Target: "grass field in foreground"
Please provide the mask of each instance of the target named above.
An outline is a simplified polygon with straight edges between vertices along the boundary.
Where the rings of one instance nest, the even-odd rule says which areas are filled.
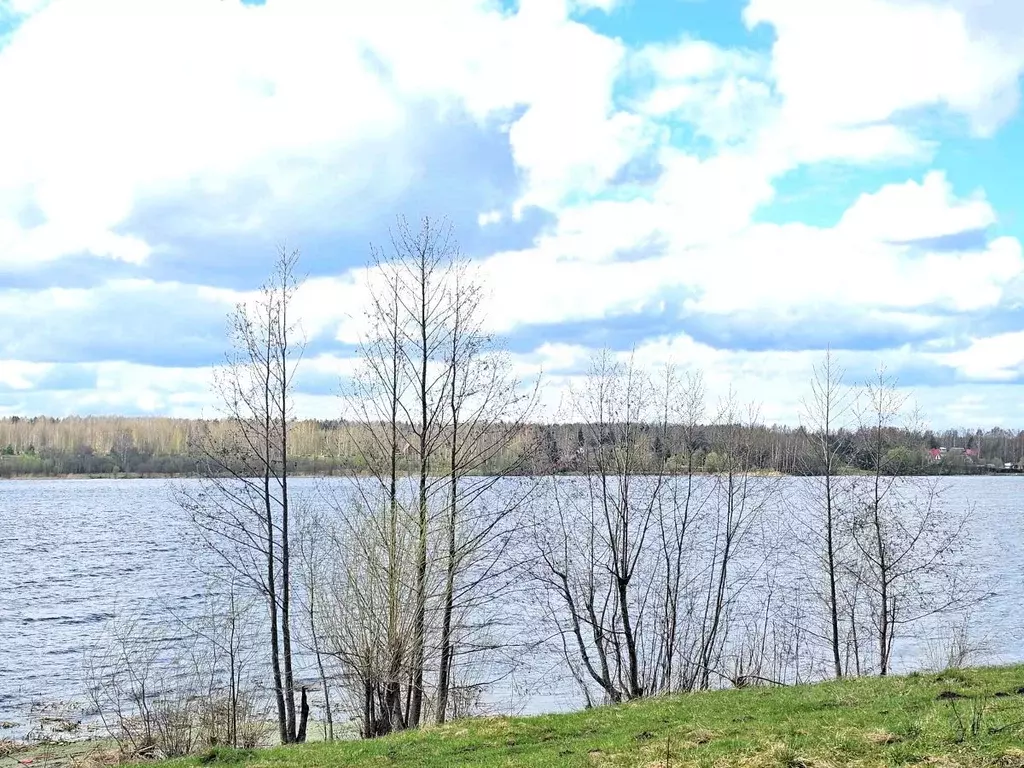
[[[251,751],[213,750],[198,757],[160,765],[167,768],[173,765],[229,764],[242,768],[294,768],[395,766],[400,768],[454,766],[673,766],[784,766],[788,768],[902,765],[1024,767],[1024,666],[976,669],[892,678],[868,678],[784,688],[770,687],[718,691],[657,699],[563,715],[471,719],[372,741],[316,743]]]
[[[772,766],[801,767],[901,765],[1024,767],[1024,666],[967,670],[893,678],[869,678],[785,688],[771,687],[718,691],[637,702],[565,715],[474,719],[372,741],[309,744],[248,752],[214,751],[185,763],[230,763],[271,768],[312,768],[322,766],[397,766],[404,767],[482,766]]]

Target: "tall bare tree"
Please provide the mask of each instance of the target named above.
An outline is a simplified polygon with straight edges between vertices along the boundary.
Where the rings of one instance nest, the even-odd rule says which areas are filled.
[[[297,719],[292,626],[291,500],[289,494],[289,428],[293,415],[292,395],[295,371],[304,349],[291,306],[300,282],[295,273],[299,253],[281,248],[272,275],[251,302],[239,305],[230,318],[231,352],[215,376],[215,391],[220,398],[226,430],[200,429],[193,442],[203,483],[198,491],[186,487],[179,490],[179,502],[189,512],[203,543],[227,565],[243,576],[264,596],[269,616],[269,643],[272,685],[277,709],[279,735],[282,743],[294,742],[305,733],[305,706],[301,711],[302,723]]]
[[[862,560],[856,570],[866,592],[869,624],[876,648],[878,674],[885,676],[891,671],[894,644],[901,631],[930,617],[953,611],[980,596],[964,556],[972,544],[965,531],[970,509],[950,510],[943,502],[943,487],[934,479],[911,475],[913,454],[904,444],[906,420],[917,420],[916,414],[907,410],[908,396],[898,388],[897,380],[880,367],[875,377],[864,386],[859,412],[865,441],[862,450],[871,472],[854,521],[853,537]]]
[[[658,619],[662,625],[660,655],[661,676],[652,687],[659,692],[668,692],[679,688],[680,668],[685,669],[687,663],[679,658],[689,630],[686,620],[687,596],[683,593],[692,587],[692,577],[687,572],[689,557],[688,548],[692,546],[708,497],[708,489],[695,482],[695,472],[699,470],[698,453],[701,436],[701,423],[705,415],[706,395],[701,372],[690,372],[682,379],[675,366],[670,364],[665,366],[661,383],[662,423],[659,438],[663,446],[663,470],[675,475],[682,474],[683,482],[674,479],[669,485],[667,498],[658,500],[659,545],[664,559],[663,616]],[[675,422],[681,427],[681,461],[671,455],[671,426]]]
[[[812,558],[824,573],[825,582],[824,603],[828,615],[826,632],[835,678],[842,678],[844,669],[843,658],[844,635],[841,631],[841,613],[845,612],[840,602],[840,582],[844,571],[841,558],[847,542],[848,526],[841,499],[846,498],[839,475],[843,466],[841,431],[848,426],[852,415],[852,391],[844,384],[844,373],[829,348],[819,364],[815,365],[810,384],[810,396],[804,400],[802,418],[808,445],[806,472],[812,477],[811,514],[802,529],[801,539],[812,541]]]
[[[433,696],[436,720],[443,722],[450,712],[455,662],[473,653],[465,641],[486,627],[480,607],[506,570],[501,554],[510,536],[508,520],[522,495],[494,491],[502,478],[519,470],[530,453],[522,434],[537,390],[521,390],[508,359],[485,328],[482,284],[469,263],[461,258],[449,224],[424,219],[416,232],[401,218],[392,234],[390,253],[374,249],[369,276],[371,288],[359,369],[348,390],[347,410],[352,416],[352,441],[369,476],[354,477],[355,503],[338,500],[350,544],[345,549],[347,580],[369,579],[362,592],[382,595],[380,606],[363,605],[353,618],[378,628],[367,633],[342,632],[356,647],[343,652],[363,679],[363,735],[372,736],[422,724],[428,687]],[[427,685],[427,672],[437,670],[437,686]]]
[[[458,251],[450,222],[437,223],[424,216],[419,230],[414,230],[404,218],[400,218],[392,235],[393,255],[400,283],[398,303],[407,321],[405,342],[402,347],[405,362],[412,381],[411,398],[400,402],[415,445],[418,485],[416,497],[417,525],[417,544],[415,552],[415,609],[413,632],[411,696],[408,711],[408,724],[414,727],[420,724],[423,710],[427,627],[428,579],[428,553],[430,533],[432,474],[443,446],[443,422],[445,410],[445,392],[449,371],[442,363],[451,315],[448,265],[457,257]]]
[[[707,689],[715,676],[730,679],[722,669],[733,607],[740,594],[756,574],[756,568],[739,578],[736,570],[741,553],[767,508],[778,497],[778,478],[757,476],[757,438],[760,431],[759,411],[753,404],[741,409],[731,388],[719,405],[715,428],[723,433],[715,439],[722,451],[712,467],[712,551],[710,566],[706,572],[699,623],[700,637],[697,645],[696,682],[694,687]],[[768,556],[767,551],[759,557],[763,565]]]
[[[513,375],[511,363],[485,325],[482,284],[466,262],[454,261],[449,266],[449,306],[444,364],[447,369],[444,432],[447,472],[443,520],[444,581],[442,591],[435,722],[444,723],[448,715],[458,631],[471,631],[469,625],[457,626],[457,612],[470,613],[491,596],[502,575],[509,573],[501,557],[510,539],[509,518],[529,493],[529,486],[497,491],[502,480],[520,470],[532,455],[532,445],[524,439],[525,425],[537,400],[537,386],[524,390],[519,379]],[[505,456],[498,471],[487,474],[484,469],[499,455]]]
[[[360,578],[381,584],[362,584],[363,593],[370,588],[380,588],[380,608],[374,611],[369,605],[350,615],[353,621],[375,626],[371,643],[364,634],[348,632],[335,635],[336,653],[354,663],[361,680],[362,734],[368,738],[408,727],[408,715],[402,694],[411,653],[410,630],[402,621],[408,601],[410,578],[406,561],[409,505],[399,490],[407,468],[411,434],[403,412],[411,386],[406,359],[407,320],[401,305],[402,276],[396,263],[389,261],[381,250],[373,249],[370,273],[375,277],[364,312],[367,330],[359,344],[360,366],[348,389],[347,407],[354,418],[346,423],[352,443],[369,475],[354,478],[359,503],[354,510],[348,500],[338,500],[334,507],[354,514],[342,514],[347,537],[360,546],[339,549],[338,556],[347,562],[344,583],[351,584]],[[356,647],[344,648],[344,641],[355,641]],[[361,559],[366,561],[362,568],[354,562]]]
[[[535,523],[538,564],[535,572],[569,664],[589,701],[588,686],[596,686],[603,699],[614,702],[670,691],[707,687],[712,679],[725,678],[723,651],[733,604],[745,580],[736,577],[735,564],[772,488],[771,480],[749,477],[749,436],[733,428],[713,478],[694,478],[694,455],[701,440],[696,426],[703,412],[703,390],[699,377],[680,378],[669,368],[659,384],[631,358],[626,362],[607,352],[596,356],[586,381],[574,395],[575,410],[583,425],[583,478],[551,478],[551,492]],[[666,439],[669,420],[684,425],[683,460],[673,457]],[[729,413],[722,428],[737,426]]]

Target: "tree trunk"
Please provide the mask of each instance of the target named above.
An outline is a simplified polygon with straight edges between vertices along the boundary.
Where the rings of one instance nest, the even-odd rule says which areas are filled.
[[[412,699],[409,710],[409,723],[411,727],[419,727],[424,693],[423,689],[425,652],[428,535],[428,433],[430,423],[428,415],[428,370],[429,358],[427,308],[427,297],[428,281],[424,262],[425,254],[421,254],[419,294],[420,306],[420,338],[421,350],[419,385],[420,425],[419,445],[418,542],[416,560],[416,602],[414,628]]]
[[[307,689],[304,685],[301,690],[301,695],[300,718],[295,739],[295,742],[302,743],[306,741],[308,718],[310,711],[307,696]]]
[[[451,492],[448,527],[448,541],[447,566],[442,623],[442,631],[438,685],[436,723],[441,724],[445,723],[449,697],[451,666],[453,655],[452,632],[456,562],[457,479],[453,470],[450,480]]]

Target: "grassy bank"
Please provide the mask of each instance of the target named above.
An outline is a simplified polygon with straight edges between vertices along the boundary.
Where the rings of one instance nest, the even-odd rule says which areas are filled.
[[[370,742],[321,743],[240,753],[214,752],[182,763],[225,762],[269,768],[305,768],[315,766],[426,766],[748,766],[809,766],[872,765],[993,766],[1024,768],[1024,666],[883,679],[874,678],[806,686],[720,691],[634,703],[566,715],[469,720]]]
[[[418,768],[516,766],[726,766],[804,768],[838,766],[993,766],[997,768],[1024,768],[1024,665],[882,679],[875,678],[795,687],[720,691],[641,702],[565,715],[512,718],[481,718],[367,742],[315,743],[250,751],[212,750],[198,757],[158,764],[163,768],[220,764],[266,768],[309,768],[330,766]]]

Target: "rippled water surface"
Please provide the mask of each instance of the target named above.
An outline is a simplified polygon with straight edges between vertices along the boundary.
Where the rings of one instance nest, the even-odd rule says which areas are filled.
[[[191,566],[187,522],[173,501],[171,480],[27,480],[0,482],[0,589],[0,719],[26,725],[41,708],[58,701],[83,700],[83,651],[96,640],[110,616],[137,611],[175,609],[187,614],[190,601],[200,601],[205,581]],[[1024,608],[1024,477],[952,478],[946,500],[949,505],[975,505],[971,525],[980,545],[976,557],[986,573],[996,581],[998,596],[980,606],[974,620],[985,630],[989,662],[1024,661]],[[570,693],[537,689],[526,710],[563,709],[571,699]],[[910,643],[901,649],[900,667],[913,665],[916,645]],[[296,480],[297,490],[312,494],[315,480]]]

